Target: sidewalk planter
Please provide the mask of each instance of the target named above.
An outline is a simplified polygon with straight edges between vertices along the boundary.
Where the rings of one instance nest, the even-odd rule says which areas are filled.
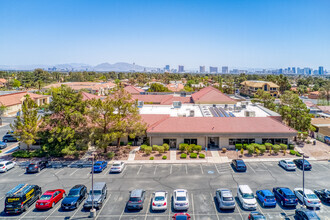
[[[188,154],[183,153],[179,156],[181,157],[179,158],[186,159],[187,155]]]
[[[204,159],[205,158],[205,154],[200,153],[199,156],[199,158]]]

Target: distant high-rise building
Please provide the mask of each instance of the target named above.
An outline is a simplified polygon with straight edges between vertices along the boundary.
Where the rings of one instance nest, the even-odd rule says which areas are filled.
[[[222,72],[223,74],[227,74],[228,72],[228,66],[223,66],[222,68]]]
[[[205,73],[206,71],[205,66],[200,66],[199,69],[199,73]]]
[[[179,65],[178,68],[178,72],[180,73],[184,72],[184,66],[183,65]]]
[[[283,69],[281,67],[279,70],[279,74],[283,74]]]
[[[296,73],[296,68],[294,67],[292,67],[292,73],[296,74],[294,73]]]
[[[170,72],[170,65],[165,65],[164,71]]]
[[[210,66],[209,69],[210,71],[208,72],[213,73],[218,73],[218,67],[214,67]]]
[[[320,66],[319,69],[318,73],[319,71],[319,75],[324,75],[324,70],[323,66]]]
[[[311,68],[305,67],[304,69],[304,73],[303,74],[307,75],[311,75],[312,71]]]

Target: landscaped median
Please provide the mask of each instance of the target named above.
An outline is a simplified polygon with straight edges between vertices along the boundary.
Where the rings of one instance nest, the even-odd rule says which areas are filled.
[[[135,160],[169,160],[170,158],[169,144],[164,144],[160,146],[158,145],[149,146],[147,145],[141,145],[140,150],[136,152],[135,156]]]
[[[202,146],[201,145],[189,144],[185,144],[183,143],[179,145],[179,151],[177,152],[176,159],[179,160],[200,159],[204,159],[208,156],[206,151],[204,150],[202,150]]]

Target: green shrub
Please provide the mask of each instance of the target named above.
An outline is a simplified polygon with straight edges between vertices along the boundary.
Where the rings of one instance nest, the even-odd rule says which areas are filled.
[[[281,150],[286,150],[287,149],[287,145],[285,144],[280,144]]]
[[[194,145],[188,145],[186,149],[187,153],[193,153],[194,151]]]
[[[261,154],[264,154],[266,150],[266,149],[265,145],[260,145],[259,148]]]
[[[145,153],[148,155],[150,155],[152,151],[152,147],[148,146],[145,148]]]
[[[162,146],[158,146],[158,150],[159,154],[161,154],[165,152],[164,147]]]
[[[1,149],[0,152],[1,153],[2,153]]]
[[[200,153],[199,156],[199,158],[205,158],[205,154]]]
[[[256,144],[250,144],[253,145],[255,150],[256,150],[257,148],[258,150],[260,145],[255,143]]]
[[[114,152],[108,152],[106,155],[108,159],[111,159],[109,160],[114,159],[112,158],[116,155],[115,154]]]
[[[128,146],[132,146],[132,142],[128,142],[127,144]]]
[[[12,154],[13,157],[22,158],[31,158],[32,156],[32,152],[29,152],[25,150],[19,150],[13,153]]]
[[[149,147],[146,145],[141,145],[140,150],[141,152],[145,152],[146,147]]]
[[[157,145],[153,145],[152,147],[152,151],[158,151],[159,146]]]
[[[273,148],[274,153],[276,154],[280,151],[281,147],[282,146],[276,145],[274,145]]]
[[[191,153],[190,156],[190,158],[197,158],[197,153]]]
[[[244,149],[242,147],[240,151],[241,152],[241,156],[243,156],[244,152]]]
[[[255,150],[256,155],[259,155],[260,153],[260,151],[257,147]]]
[[[290,150],[294,150],[294,148],[295,148],[293,144],[289,144],[289,148]]]
[[[301,157],[302,156],[297,150],[296,152],[296,156]]]
[[[254,153],[254,145],[251,144],[247,146],[248,154],[251,155]]]
[[[271,150],[270,149],[273,145],[270,143],[266,143],[264,144],[267,150]]]
[[[247,144],[243,144],[242,148],[245,150],[247,149],[245,148],[249,145]]]
[[[201,152],[202,148],[202,146],[200,145],[195,145],[194,147],[194,151],[198,152],[197,153]]]
[[[167,144],[165,142],[162,146],[164,147],[164,150],[165,152],[169,150],[170,148],[171,147]]]
[[[164,160],[168,159],[167,158],[167,156],[165,155],[161,158]]]
[[[182,143],[180,144],[179,145],[179,150],[182,152],[184,152],[186,149],[188,145],[189,144]]]
[[[294,150],[290,150],[290,154],[293,155],[297,154],[296,153]]]
[[[124,146],[124,142],[120,142],[120,146]]]
[[[235,148],[239,150],[242,148],[242,144],[235,144]]]
[[[153,156],[148,159],[150,160],[154,160],[154,157]]]
[[[306,141],[307,144],[311,144],[311,141],[309,140]]]
[[[180,158],[186,158],[187,156],[187,154],[183,153],[180,155]]]

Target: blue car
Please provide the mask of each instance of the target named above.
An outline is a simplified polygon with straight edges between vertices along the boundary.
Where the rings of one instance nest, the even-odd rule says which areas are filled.
[[[267,190],[260,190],[256,191],[256,193],[257,197],[262,204],[263,207],[276,207],[276,199],[274,195],[271,191],[266,189]]]
[[[243,160],[239,159],[233,159],[232,162],[232,164],[236,171],[246,172],[245,171],[247,170],[246,165]]]
[[[7,147],[7,143],[0,141],[0,149],[3,149]]]
[[[288,206],[296,207],[298,203],[298,200],[294,193],[288,188],[284,187],[275,187],[274,189],[273,187],[273,192],[277,200],[283,206],[281,207]]]
[[[107,162],[105,161],[97,161],[94,163],[93,170],[94,168],[94,172],[102,172],[107,166]]]

